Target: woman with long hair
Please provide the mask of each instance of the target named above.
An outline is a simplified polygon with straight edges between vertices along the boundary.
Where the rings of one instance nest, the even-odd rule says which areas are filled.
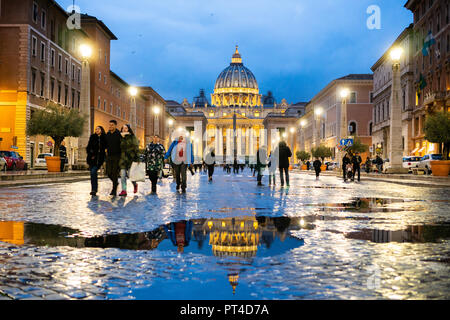
[[[139,147],[139,143],[134,133],[129,124],[127,124],[122,127],[121,132],[122,138],[120,147],[121,149],[121,155],[119,163],[121,180],[122,187],[122,191],[118,196],[127,196],[127,178],[128,172],[131,167],[132,163],[138,160]],[[132,181],[134,188],[134,193],[137,193],[138,189],[137,181]]]
[[[98,190],[98,171],[104,163],[106,155],[105,151],[107,147],[106,134],[104,128],[101,126],[96,126],[95,133],[91,135],[88,144],[86,148],[87,156],[86,162],[89,166],[91,182],[91,195],[95,197]]]

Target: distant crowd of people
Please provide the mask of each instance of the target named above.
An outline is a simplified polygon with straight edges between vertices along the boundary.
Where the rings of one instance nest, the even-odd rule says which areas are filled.
[[[193,175],[198,171],[208,172],[208,181],[212,183],[216,162],[216,156],[213,148],[209,148],[205,155],[201,164],[194,163],[193,145],[181,135],[172,142],[168,150],[160,142],[160,137],[156,135],[152,137],[152,142],[147,145],[143,155],[140,155],[138,140],[131,127],[127,124],[122,126],[119,131],[116,120],[110,120],[108,133],[102,126],[97,126],[94,133],[90,137],[86,150],[91,179],[91,195],[95,196],[98,192],[98,171],[106,162],[106,174],[112,183],[112,189],[109,195],[116,196],[120,177],[121,189],[119,196],[127,196],[127,182],[130,177],[129,173],[133,163],[143,161],[145,165],[145,174],[151,182],[151,192],[156,194],[158,181],[163,175],[163,168],[166,163],[170,163],[176,185],[176,190],[185,193],[187,186],[187,169]],[[248,165],[258,186],[262,186],[263,173],[268,172],[269,186],[276,185],[276,173],[278,168],[281,186],[290,186],[289,171],[292,152],[285,141],[280,141],[276,147],[267,156],[267,147],[261,146],[257,151],[255,164]],[[350,180],[355,181],[356,175],[359,182],[362,160],[360,154],[347,152],[342,159],[342,169],[344,181]],[[229,174],[242,172],[246,166],[235,158],[233,164],[223,164],[223,170]],[[377,170],[381,173],[383,169],[383,161],[378,155],[374,162],[368,157],[365,163],[365,171],[370,172],[373,163],[377,166]],[[322,161],[317,157],[312,164],[318,181],[323,167]],[[131,181],[134,193],[138,193],[138,185],[137,181]],[[311,164],[308,160],[306,164],[309,171]]]

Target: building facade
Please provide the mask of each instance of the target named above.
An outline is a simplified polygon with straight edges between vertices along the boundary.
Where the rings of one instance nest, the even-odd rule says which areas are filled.
[[[26,135],[26,125],[35,110],[43,109],[50,103],[58,105],[62,107],[78,109],[80,104],[81,76],[81,61],[76,47],[88,37],[83,30],[70,30],[65,26],[69,15],[54,0],[28,0],[24,1],[1,1],[0,6],[0,115],[0,150],[16,150],[26,161],[29,167],[33,166],[34,160],[39,153],[54,153],[52,138],[42,136],[30,137]],[[66,143],[69,155],[76,152],[77,139],[67,138]]]
[[[436,144],[430,143],[426,140],[423,128],[428,114],[444,109],[449,111],[450,105],[450,30],[449,26],[450,12],[450,5],[448,0],[409,0],[404,6],[414,14],[414,24],[413,31],[414,35],[413,56],[414,79],[416,95],[414,107],[412,113],[412,141],[413,149],[410,154],[421,156],[431,153],[439,153],[440,146]]]
[[[332,81],[323,89],[307,104],[304,116],[297,120],[297,127],[299,130],[298,141],[301,150],[311,152],[312,148],[317,147],[322,144],[332,149],[332,159],[339,161],[337,158],[339,153],[338,148],[340,137],[347,136],[358,137],[365,145],[372,146],[371,130],[372,126],[372,106],[371,98],[373,83],[373,74],[351,74]],[[349,93],[347,101],[347,122],[345,126],[341,126],[341,120],[342,100],[339,93],[345,88]],[[348,128],[348,133],[340,132],[342,127]]]
[[[43,153],[53,153],[53,140],[49,137],[30,137],[26,135],[27,123],[35,110],[43,109],[50,103],[61,107],[81,110],[80,106],[83,68],[82,59],[79,48],[83,43],[91,46],[93,53],[89,60],[89,78],[90,100],[87,104],[91,115],[89,125],[91,133],[98,124],[108,130],[109,121],[115,119],[120,127],[132,120],[132,98],[129,93],[130,85],[110,69],[111,48],[109,43],[117,38],[100,19],[86,14],[81,14],[81,28],[68,28],[69,15],[55,0],[24,0],[22,1],[0,1],[0,115],[0,150],[15,150],[27,161],[28,167],[32,167],[38,154]],[[141,87],[139,93],[133,101],[136,101],[136,125],[135,132],[142,148],[149,141],[149,137],[158,132],[165,140],[165,101],[152,87]],[[75,166],[80,159],[80,139],[67,137],[65,141],[70,165]],[[160,115],[155,114],[156,107],[160,108]]]
[[[412,138],[413,128],[412,115],[415,105],[414,66],[414,55],[413,26],[411,25],[403,31],[393,44],[371,68],[374,74],[373,93],[373,106],[372,149],[376,153],[381,155],[385,159],[389,157],[390,126],[390,104],[392,85],[392,62],[389,54],[391,49],[395,47],[401,47],[404,51],[400,64],[402,125],[403,157],[414,153],[414,144]]]
[[[204,90],[200,90],[199,95],[190,103],[185,99],[181,104],[171,101],[167,106],[167,111],[176,118],[177,126],[180,121],[184,124],[186,118],[194,119],[193,115],[197,115],[198,119],[204,117],[206,127],[202,137],[195,138],[203,144],[203,148],[213,148],[218,162],[233,161],[235,157],[242,162],[250,159],[254,160],[258,149],[262,146],[268,146],[267,133],[264,123],[269,114],[273,119],[273,115],[283,115],[289,106],[285,99],[278,105],[270,91],[266,96],[260,95],[258,83],[255,76],[243,63],[237,46],[229,66],[221,72],[215,82],[214,91],[211,95],[211,103],[206,96]],[[285,123],[293,120],[281,117]],[[199,126],[203,120],[197,120],[197,126]],[[201,146],[194,146],[197,150],[201,149]],[[266,125],[272,122],[266,120]],[[194,127],[191,122],[190,129]]]

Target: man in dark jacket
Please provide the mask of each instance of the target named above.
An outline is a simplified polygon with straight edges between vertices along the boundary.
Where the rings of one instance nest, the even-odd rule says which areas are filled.
[[[342,161],[342,166],[344,182],[347,181],[347,164],[348,166],[351,162],[347,153],[346,153],[343,158]]]
[[[351,161],[353,165],[353,174],[352,181],[354,181],[356,173],[357,171],[358,175],[358,183],[360,180],[360,165],[362,162],[362,160],[359,154],[360,153],[355,153],[353,156]]]
[[[289,185],[289,159],[292,155],[292,153],[290,149],[287,145],[285,141],[280,141],[279,143],[278,150],[280,177],[281,182],[281,186],[284,186],[284,176],[285,175],[286,179],[286,183],[288,187]]]
[[[64,172],[66,160],[67,158],[67,151],[65,146],[65,142],[63,140],[59,148],[60,160],[60,171],[63,172]]]
[[[319,180],[319,176],[321,171],[322,162],[318,159],[320,158],[315,158],[317,159],[313,162],[313,166],[316,174],[316,180]]]
[[[112,182],[113,186],[112,190],[110,194],[114,196],[117,194],[118,181],[119,173],[119,163],[121,155],[121,141],[122,137],[117,127],[117,123],[114,119],[109,122],[109,130],[106,135],[107,147],[106,172],[108,177]]]

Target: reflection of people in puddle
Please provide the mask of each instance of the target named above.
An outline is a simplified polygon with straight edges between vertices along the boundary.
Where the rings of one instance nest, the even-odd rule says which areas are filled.
[[[159,244],[163,239],[164,235],[163,231],[161,227],[150,232],[145,232],[130,234],[107,235],[103,236],[99,236],[91,238],[86,238],[84,242],[85,247],[110,248],[115,248],[133,250],[152,250],[157,248]]]
[[[273,221],[274,225],[276,228],[281,241],[284,242],[287,233],[286,231],[288,228],[290,224],[291,220],[290,218],[282,216],[283,217],[279,217],[273,218]]]
[[[168,225],[164,226],[164,229],[168,238],[172,241],[173,245],[177,247],[177,251],[180,253],[184,253],[184,248],[188,246],[190,241],[193,227],[193,222],[184,220],[179,222],[171,223]]]

